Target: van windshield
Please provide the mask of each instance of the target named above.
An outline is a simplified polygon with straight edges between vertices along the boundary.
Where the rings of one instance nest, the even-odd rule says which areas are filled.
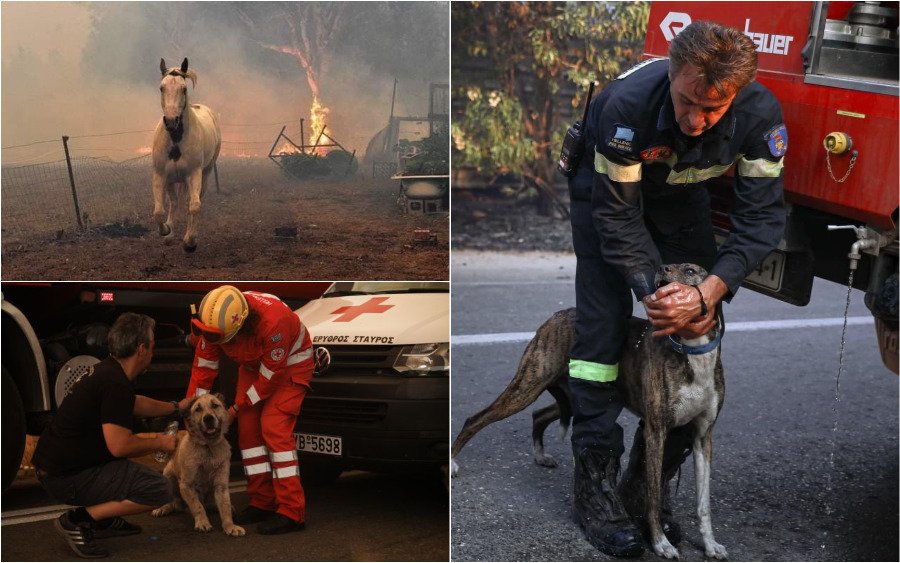
[[[331,297],[351,295],[386,294],[409,293],[444,293],[449,292],[449,282],[370,282],[334,282],[323,295],[323,297]]]

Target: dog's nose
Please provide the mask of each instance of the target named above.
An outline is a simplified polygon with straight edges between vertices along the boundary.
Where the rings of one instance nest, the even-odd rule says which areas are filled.
[[[210,414],[206,414],[205,416],[204,414],[203,420],[204,424],[208,426],[211,426],[215,424],[216,420],[214,416]]]

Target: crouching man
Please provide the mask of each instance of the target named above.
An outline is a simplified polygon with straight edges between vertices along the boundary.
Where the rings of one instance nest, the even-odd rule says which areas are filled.
[[[78,507],[61,515],[54,523],[54,527],[78,556],[85,558],[107,557],[110,552],[95,543],[96,538],[139,534],[141,528],[126,521],[121,517],[149,511],[173,500],[169,480],[158,471],[127,459],[156,451],[174,452],[178,437],[162,435],[151,439],[138,438],[131,430],[134,416],[150,417],[171,415],[179,410],[179,403],[159,401],[135,394],[133,382],[151,363],[155,343],[154,334],[155,321],[144,315],[124,313],[115,321],[108,335],[109,357],[97,364],[77,383],[60,406],[54,419],[40,437],[33,458],[39,480],[47,492],[57,500]]]

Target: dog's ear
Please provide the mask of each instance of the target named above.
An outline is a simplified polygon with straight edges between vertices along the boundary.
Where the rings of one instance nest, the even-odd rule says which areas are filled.
[[[222,393],[218,392],[213,395],[220,401],[221,401],[224,406],[226,404],[224,395]]]
[[[188,404],[186,408],[180,410],[179,414],[182,419],[187,419],[191,409],[196,402],[199,398],[199,396],[194,396]]]

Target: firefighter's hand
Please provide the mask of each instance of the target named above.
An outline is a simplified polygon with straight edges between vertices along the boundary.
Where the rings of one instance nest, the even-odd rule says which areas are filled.
[[[655,337],[664,336],[678,333],[699,317],[701,312],[701,306],[700,295],[694,287],[676,282],[672,282],[658,289],[652,294],[647,296],[642,300],[649,320],[656,329],[651,335]],[[714,323],[714,315],[707,314],[707,318],[711,316]],[[712,314],[712,306],[708,312]],[[689,330],[691,334],[695,330]]]
[[[704,335],[711,331],[717,325],[716,312],[716,306],[710,307],[706,316],[700,317],[689,322],[682,328],[674,333],[681,338],[690,339]]]

